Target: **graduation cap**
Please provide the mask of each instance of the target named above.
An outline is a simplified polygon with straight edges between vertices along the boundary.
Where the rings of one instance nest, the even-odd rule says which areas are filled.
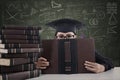
[[[79,29],[84,25],[79,21],[71,19],[58,19],[60,20],[56,20],[48,23],[46,25],[54,28],[55,30],[56,28],[56,33],[59,32],[74,32],[74,34],[76,29]]]

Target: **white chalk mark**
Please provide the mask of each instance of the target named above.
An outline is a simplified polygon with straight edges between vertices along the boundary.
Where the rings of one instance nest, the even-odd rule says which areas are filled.
[[[112,26],[114,27],[107,28],[107,34],[113,33],[116,34],[117,33],[114,29],[118,27],[116,26]]]
[[[92,18],[89,20],[89,24],[92,25],[98,25],[99,22],[97,18]]]
[[[56,2],[52,0],[51,3],[52,8],[61,8],[63,6],[61,4],[57,3]]]

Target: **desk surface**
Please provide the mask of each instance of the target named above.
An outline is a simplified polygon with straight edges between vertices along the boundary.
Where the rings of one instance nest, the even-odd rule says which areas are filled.
[[[115,68],[105,72],[96,74],[97,73],[86,73],[72,74],[49,74],[41,75],[40,77],[28,79],[29,80],[120,80],[120,67],[115,67]]]

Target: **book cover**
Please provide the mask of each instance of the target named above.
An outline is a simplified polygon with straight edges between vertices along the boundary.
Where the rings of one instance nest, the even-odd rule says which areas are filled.
[[[40,30],[11,30],[7,29],[3,30],[5,29],[0,29],[0,34],[3,35],[3,34],[6,35],[39,35],[40,34]]]
[[[41,40],[1,40],[0,38],[0,43],[5,44],[16,44],[14,43],[19,44],[40,44],[41,42]]]
[[[17,48],[5,49],[1,49],[0,47],[0,53],[20,53],[33,52],[41,52],[42,50],[42,48]]]
[[[40,40],[40,36],[36,36],[24,35],[0,35],[0,39],[5,40],[12,40],[10,39],[17,40],[15,39],[20,40],[18,39],[23,40]]]
[[[0,66],[0,74],[11,73],[19,72],[28,71],[35,70],[36,69],[36,65],[33,63],[29,64],[24,64],[12,66]]]
[[[0,65],[3,66],[11,66],[23,64],[29,63],[33,63],[38,60],[38,57],[33,57],[35,58],[0,58]]]
[[[41,44],[0,44],[0,48],[6,49],[7,47],[7,49],[10,48],[40,48],[41,46]]]
[[[3,53],[4,54],[0,53],[0,58],[27,58],[40,57],[42,52],[37,53],[33,52],[35,53],[19,53],[15,54],[13,53],[9,54],[5,54]]]
[[[46,58],[50,63],[51,65],[44,70],[42,70],[42,73],[49,74],[65,74],[82,73],[88,73],[91,71],[87,71],[84,66],[84,62],[86,61],[90,61],[95,62],[95,51],[94,40],[92,39],[86,38],[84,39],[73,39],[57,40],[43,40],[42,42],[43,52],[42,56]],[[49,51],[49,55],[48,53]]]
[[[27,71],[14,73],[2,74],[0,74],[0,80],[23,80],[31,78],[38,77],[40,75],[40,71],[38,70],[35,70],[31,71]]]

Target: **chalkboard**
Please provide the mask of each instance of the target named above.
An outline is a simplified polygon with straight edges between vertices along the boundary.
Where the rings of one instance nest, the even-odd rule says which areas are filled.
[[[120,9],[120,1],[118,0],[5,0],[1,0],[0,3],[0,15],[1,13],[0,20],[0,25],[2,26],[6,24],[26,25],[35,25],[40,26],[42,27],[42,31],[41,35],[43,39],[49,39],[54,38],[54,36],[55,30],[46,26],[45,24],[54,20],[65,18],[75,19],[80,21],[84,23],[85,24],[85,28],[78,30],[77,31],[78,36],[80,36],[84,33],[85,36],[86,34],[86,37],[94,37],[95,39],[96,45],[96,49],[104,55],[111,58],[116,66],[120,66],[120,37],[120,31],[119,22],[120,14],[118,10]]]

